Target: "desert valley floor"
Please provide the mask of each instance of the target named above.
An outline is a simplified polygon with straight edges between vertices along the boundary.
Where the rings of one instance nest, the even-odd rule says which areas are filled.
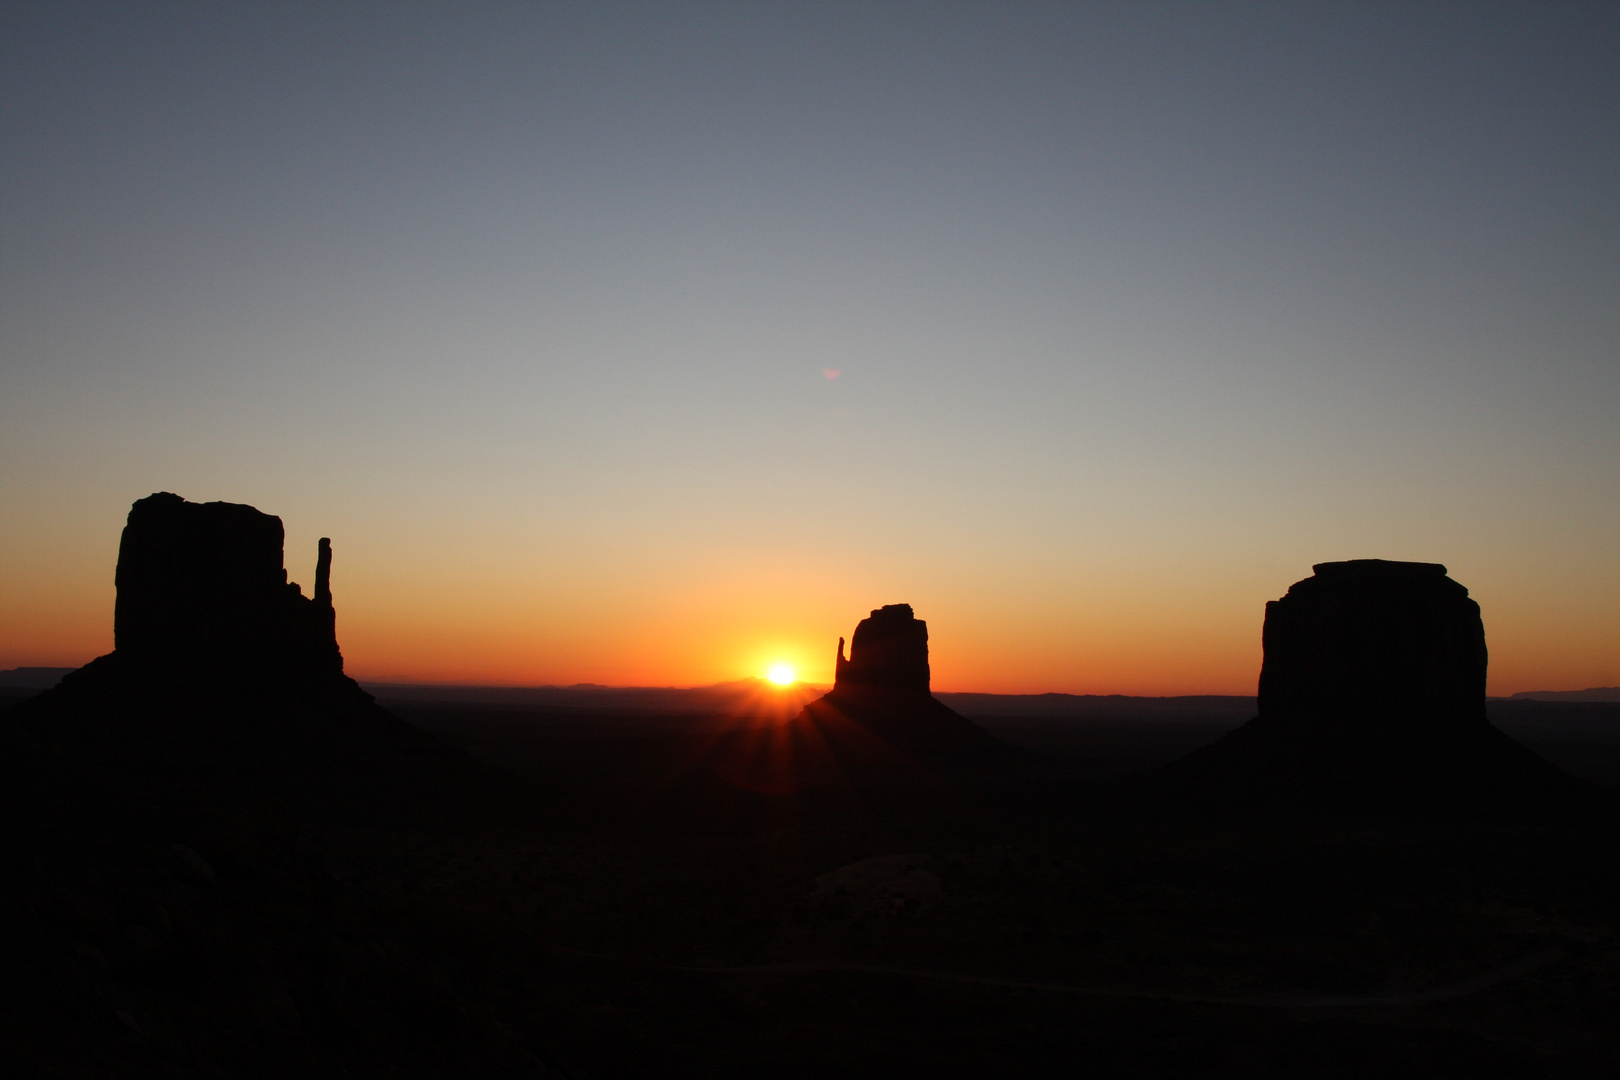
[[[509,1075],[618,1076],[1609,1076],[1620,1063],[1620,946],[1617,940],[1616,706],[1492,703],[1497,724],[1586,775],[1579,798],[1550,805],[1287,806],[1189,791],[1166,766],[1241,721],[1247,701],[1213,699],[1154,720],[1125,698],[1085,716],[980,716],[983,726],[1028,754],[1017,768],[965,778],[920,775],[902,783],[779,784],[755,767],[783,723],[781,716],[493,701],[374,688],[404,724],[385,754],[370,737],[206,735],[198,717],[141,736],[8,730],[8,801],[26,827],[7,834],[7,922],[11,969],[4,1025],[15,1076]]]

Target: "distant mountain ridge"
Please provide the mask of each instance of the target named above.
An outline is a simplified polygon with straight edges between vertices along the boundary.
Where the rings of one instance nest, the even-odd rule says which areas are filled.
[[[19,667],[0,671],[0,688],[43,690],[52,688],[67,674],[78,669],[74,668],[42,667]]]
[[[1620,702],[1620,687],[1596,687],[1580,690],[1558,691],[1529,691],[1512,694],[1509,700],[1529,700],[1575,702]]]
[[[1253,695],[1182,695],[1178,696],[1082,695],[1059,693],[1012,695],[964,692],[937,692],[935,696],[955,710],[967,715],[1039,717],[1104,717],[1115,719],[1135,717],[1165,719],[1182,716],[1204,718],[1229,716],[1235,721],[1246,719],[1254,714],[1256,699]]]
[[[727,709],[735,703],[765,695],[819,695],[831,688],[823,684],[797,683],[781,688],[758,677],[695,687],[642,687],[579,683],[570,685],[498,686],[471,684],[428,684],[361,681],[362,687],[383,702],[420,707],[436,704],[570,709],[649,710],[661,712],[706,712]],[[966,692],[935,692],[934,697],[959,713],[988,716],[1071,718],[1137,716],[1159,718],[1229,716],[1239,721],[1253,715],[1255,697],[1228,695],[1191,695],[1156,697],[1056,693],[1028,694],[1001,694]],[[35,691],[49,689],[75,668],[22,667],[0,671],[0,689]]]
[[[762,679],[750,678],[700,687],[614,687],[588,683],[569,686],[494,686],[411,684],[362,682],[362,686],[382,702],[423,707],[431,704],[574,709],[641,709],[704,712],[760,696],[819,695],[829,688],[804,682],[780,689]],[[1153,718],[1230,716],[1237,723],[1253,715],[1254,696],[1196,695],[1165,697],[1138,697],[1122,695],[1004,694],[935,692],[933,696],[952,709],[967,715],[1070,718],[1102,717],[1115,718]]]
[[[472,684],[431,684],[360,681],[366,690],[381,699],[413,704],[444,703],[573,708],[709,708],[714,699],[781,690],[761,678],[747,678],[697,687],[630,687],[588,683],[530,686],[495,686]],[[1038,694],[1003,694],[968,692],[934,692],[934,696],[954,710],[970,715],[1043,717],[1134,716],[1166,717],[1175,715],[1252,714],[1257,698],[1252,695],[1190,695],[1156,696],[1077,694],[1050,692]],[[1620,687],[1596,687],[1579,690],[1524,691],[1490,701],[1620,702]],[[0,689],[48,690],[75,667],[19,667],[0,671]],[[823,684],[797,683],[786,689],[820,694],[830,688]]]
[[[428,706],[433,704],[576,709],[647,709],[664,712],[725,710],[736,703],[767,696],[803,696],[820,693],[826,688],[800,684],[779,688],[763,679],[752,678],[700,687],[619,687],[588,683],[568,685],[512,686],[450,685],[365,682],[361,685],[381,701],[414,706]]]

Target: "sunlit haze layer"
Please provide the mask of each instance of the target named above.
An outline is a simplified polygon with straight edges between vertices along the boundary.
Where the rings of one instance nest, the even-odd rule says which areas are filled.
[[[935,689],[990,692],[1253,693],[1264,605],[1322,561],[1366,557],[1444,562],[1484,608],[1493,692],[1620,684],[1620,6],[1592,5],[441,4],[10,4],[0,14],[0,666],[78,664],[112,648],[113,564],[129,503],[155,491],[252,504],[286,521],[291,577],[311,587],[317,537],[332,536],[339,637],[352,675],[379,680],[690,685],[764,674],[776,662],[830,682],[836,640],[876,605],[907,601],[930,626]]]

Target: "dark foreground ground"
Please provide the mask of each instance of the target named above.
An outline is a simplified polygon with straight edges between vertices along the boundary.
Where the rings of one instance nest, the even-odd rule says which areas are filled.
[[[4,1062],[12,1075],[754,1077],[934,1076],[1307,1077],[1615,1076],[1620,1070],[1620,829],[1602,786],[1619,780],[1616,707],[1519,705],[1497,716],[1501,726],[1596,785],[1563,805],[1293,808],[1192,799],[1151,771],[1238,723],[1227,705],[1198,714],[983,718],[986,727],[1033,754],[1028,771],[975,781],[786,788],[749,782],[773,719],[415,700],[394,711],[430,738],[394,740],[384,761],[365,739],[209,735],[125,740],[6,731]]]

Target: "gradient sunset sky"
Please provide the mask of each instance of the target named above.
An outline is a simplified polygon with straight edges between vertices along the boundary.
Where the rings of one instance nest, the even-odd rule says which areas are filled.
[[[252,504],[286,521],[291,577],[311,587],[317,537],[332,536],[339,638],[353,676],[422,681],[693,685],[760,674],[777,659],[828,682],[836,639],[880,603],[910,602],[931,627],[935,689],[1005,692],[1253,693],[1264,605],[1322,561],[1366,557],[1444,562],[1484,608],[1493,693],[1620,684],[1620,4],[617,4],[0,4],[0,665],[76,665],[112,648],[113,563],[129,503],[155,491]]]

